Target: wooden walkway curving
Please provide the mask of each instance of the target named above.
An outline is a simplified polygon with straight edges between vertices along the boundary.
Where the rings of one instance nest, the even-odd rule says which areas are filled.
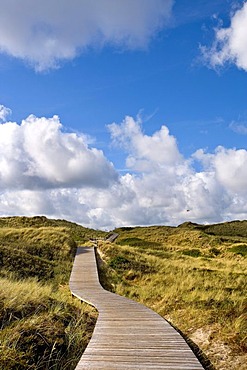
[[[99,313],[98,319],[93,334],[92,338],[78,364],[76,370],[86,369],[91,370],[124,370],[133,369],[146,370],[150,369],[157,370],[163,369],[176,370],[202,370],[203,368],[185,341],[172,326],[155,312],[140,304],[121,296],[107,291],[103,289],[99,282],[95,253],[94,247],[79,247],[75,259],[70,279],[70,288],[73,295],[97,308]]]

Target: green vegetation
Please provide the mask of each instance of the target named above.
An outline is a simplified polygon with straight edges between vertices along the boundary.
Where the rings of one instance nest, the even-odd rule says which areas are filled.
[[[6,279],[0,279],[0,289],[1,305],[0,309],[1,329],[0,369],[74,369],[92,333],[96,317],[95,312],[90,308],[84,305],[80,307],[80,304],[71,298],[68,290],[64,287],[54,292],[52,285],[45,284],[41,284],[34,280],[13,281]]]
[[[216,225],[204,226],[190,223],[186,223],[176,227],[154,226],[150,227],[122,228],[114,230],[120,235],[115,243],[102,242],[100,248],[105,264],[102,271],[102,283],[111,286],[112,291],[138,301],[150,307],[180,329],[187,338],[191,338],[205,353],[217,369],[224,370],[244,370],[246,365],[247,333],[246,267],[247,221],[241,221]]]
[[[143,303],[162,315],[203,350],[217,370],[244,370],[247,362],[247,344],[246,279],[247,221],[235,222],[213,225],[201,225],[185,223],[177,227],[154,226],[150,227],[126,227],[113,230],[120,235],[114,244],[104,241],[99,242],[101,253],[105,263],[101,264],[101,281],[106,288]],[[82,245],[91,238],[104,238],[107,233],[88,229],[63,220],[50,220],[44,217],[10,217],[0,219],[0,370],[49,370],[70,370],[74,369],[92,333],[97,315],[94,309],[71,298],[68,283],[76,246]]]
[[[230,248],[229,247],[229,251],[242,256],[246,256],[247,254],[247,245],[245,244],[238,244],[240,245],[236,245]]]
[[[20,370],[24,369],[33,370],[39,369],[70,370],[74,369],[85,348],[92,334],[97,315],[95,310],[76,299],[72,299],[68,286],[68,281],[77,244],[83,245],[89,238],[106,235],[102,232],[88,229],[66,221],[50,220],[44,217],[11,217],[9,218],[0,218],[0,323],[1,327],[0,336],[0,370]]]

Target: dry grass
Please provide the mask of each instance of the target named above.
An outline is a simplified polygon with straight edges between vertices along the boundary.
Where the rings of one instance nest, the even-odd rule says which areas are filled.
[[[0,362],[0,370],[34,370],[38,369],[43,370],[70,370],[74,369],[82,354],[92,334],[97,315],[95,310],[76,299],[72,299],[68,286],[68,281],[76,248],[76,241],[81,243],[91,236],[93,231],[65,221],[49,220],[43,217],[28,218],[24,217],[0,218]]]
[[[198,331],[210,333],[207,340],[201,343],[198,339],[198,344],[205,352],[217,369],[224,369],[239,370],[246,360],[247,341],[246,312],[246,270],[247,264],[244,252],[247,239],[245,235],[247,226],[246,222],[240,225],[234,224],[234,228],[230,226],[230,232],[227,224],[210,228],[210,235],[204,226],[187,224],[174,228],[164,227],[126,228],[116,230],[120,235],[115,244],[102,243],[100,249],[108,267],[105,271],[104,279],[113,291],[141,302],[150,307],[163,316],[182,331],[184,335],[195,339]],[[220,345],[227,349],[227,354],[223,361],[220,357]],[[217,345],[219,346],[219,353],[209,350]]]
[[[34,280],[16,281],[12,281],[5,279],[0,279],[0,295],[1,299],[0,316],[1,324],[0,369],[73,369],[81,356],[85,347],[89,340],[96,320],[96,314],[94,310],[88,306],[79,304],[77,300],[73,301],[67,288],[61,287],[58,291],[54,291],[52,285],[42,285]]]
[[[120,234],[116,244],[101,242],[101,252],[106,263],[101,270],[101,278],[105,286],[111,290],[141,302],[158,312],[198,344],[218,370],[244,370],[246,365],[246,271],[247,221],[226,224],[203,226],[187,223],[177,228],[167,227],[125,228],[115,230]],[[49,220],[44,217],[10,217],[0,219],[0,326],[0,370],[38,369],[73,370],[91,335],[96,318],[96,311],[72,298],[67,285],[76,245],[83,244],[91,237],[104,237],[106,233],[87,229],[67,221]]]

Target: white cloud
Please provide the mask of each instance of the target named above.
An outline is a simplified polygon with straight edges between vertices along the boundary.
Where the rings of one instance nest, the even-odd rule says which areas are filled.
[[[5,122],[7,119],[8,115],[12,114],[11,113],[11,110],[10,109],[5,107],[4,105],[0,105],[0,122]]]
[[[167,22],[170,17],[173,0],[102,0],[98,1],[84,0],[76,0],[72,2],[68,0],[36,0],[34,4],[33,0],[2,0],[0,15],[0,51],[27,61],[39,71],[57,67],[60,60],[72,59],[85,49],[92,46],[101,47],[107,44],[127,49],[145,48],[154,34]]]
[[[30,115],[28,118],[22,121],[21,126],[14,122],[7,122],[0,125],[0,189],[10,188],[23,189],[42,189],[58,187],[73,187],[77,186],[82,187],[88,186],[99,187],[106,187],[113,181],[117,181],[117,174],[112,165],[104,156],[101,150],[93,148],[89,148],[85,136],[72,133],[63,133],[61,124],[57,116],[50,118],[40,118]]]
[[[162,126],[160,130],[149,136],[143,133],[140,121],[136,121],[130,117],[126,117],[124,121],[119,125],[113,124],[109,126],[110,131],[115,144],[119,143],[123,147],[128,151],[127,164],[130,169],[138,170],[137,175],[127,175],[121,178],[123,183],[126,178],[128,179],[128,187],[135,195],[134,200],[135,204],[132,208],[129,204],[129,217],[135,225],[134,219],[138,220],[137,224],[163,223],[167,222],[175,224],[188,219],[195,221],[206,221],[223,220],[225,209],[229,203],[222,185],[216,177],[216,171],[211,171],[210,166],[206,163],[210,160],[210,156],[203,153],[195,155],[206,171],[197,173],[192,166],[192,159],[186,160],[179,151],[176,139],[169,132],[167,126]],[[213,159],[216,154],[212,154]]]
[[[203,47],[202,48],[203,55],[206,61],[211,67],[216,68],[222,66],[226,63],[234,63],[239,68],[247,71],[247,2],[245,1],[241,9],[237,10],[231,19],[230,27],[226,28],[219,27],[215,31],[215,39],[211,48]]]
[[[136,120],[131,117],[126,117],[121,124],[114,123],[108,126],[115,145],[119,145],[127,152],[126,161],[129,166],[129,173],[117,176],[113,165],[106,159],[101,151],[88,147],[85,135],[63,133],[58,117],[48,119],[30,116],[19,125],[11,121],[0,125],[0,215],[44,215],[57,218],[63,218],[77,222],[89,227],[110,229],[116,226],[160,224],[170,224],[175,225],[188,220],[196,222],[217,222],[226,220],[247,218],[247,151],[220,147],[210,154],[200,149],[195,152],[191,158],[185,159],[180,152],[175,137],[170,134],[166,126],[151,135],[144,134],[140,118]],[[202,170],[197,172],[193,166],[193,161],[199,161]]]
[[[160,130],[156,132],[151,136],[143,134],[141,124],[140,118],[136,121],[131,117],[127,116],[123,122],[119,125],[115,123],[107,126],[111,134],[112,139],[115,145],[119,145],[130,153],[126,162],[127,167],[136,170],[145,172],[158,167],[163,168],[168,167],[172,164],[178,166],[182,158],[177,147],[176,140],[174,137],[169,134],[169,130],[166,126],[162,126]]]
[[[218,147],[215,152],[215,154],[208,154],[201,152],[196,154],[197,158],[204,163],[207,171],[211,171],[214,175],[219,185],[220,185],[229,193],[247,196],[247,151],[244,149],[235,150],[237,149],[227,149],[223,147]]]
[[[227,190],[240,195],[242,194],[247,196],[247,151],[244,149],[239,150],[231,149],[227,149],[220,147],[217,151],[214,160],[214,165],[216,173],[216,177],[218,180]]]

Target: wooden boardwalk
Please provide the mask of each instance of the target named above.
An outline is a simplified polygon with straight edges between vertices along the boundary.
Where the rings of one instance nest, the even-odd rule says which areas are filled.
[[[157,370],[163,369],[172,370],[203,370],[202,366],[185,341],[171,325],[156,313],[142,305],[119,295],[104,290],[100,284],[98,278],[98,273],[94,248],[90,247],[79,247],[75,259],[70,279],[70,288],[73,295],[97,308],[99,314],[92,338],[78,364],[76,370],[86,369],[91,370],[124,370],[133,369],[146,370],[150,369]]]

